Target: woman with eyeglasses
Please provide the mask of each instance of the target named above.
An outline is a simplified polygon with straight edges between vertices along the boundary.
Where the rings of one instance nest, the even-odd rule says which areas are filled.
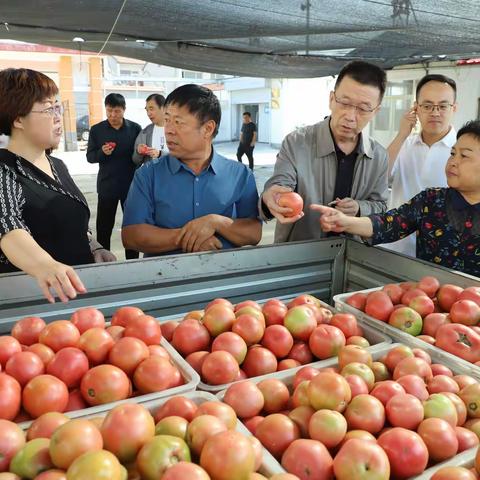
[[[21,270],[35,278],[48,301],[54,302],[54,294],[64,302],[87,290],[71,266],[116,259],[98,243],[89,241],[88,228],[90,213],[86,200],[70,176],[64,162],[46,153],[49,149],[58,147],[62,134],[62,106],[57,102],[58,89],[54,82],[42,73],[27,69],[6,69],[0,72],[0,134],[10,135],[9,148],[0,150],[0,274]]]
[[[134,152],[132,158],[133,162],[137,165],[141,165],[168,152],[166,145],[164,125],[165,124],[164,115],[164,111],[165,97],[159,94],[152,94],[147,97],[145,109],[149,118],[152,123],[143,129],[139,134],[135,142]]]

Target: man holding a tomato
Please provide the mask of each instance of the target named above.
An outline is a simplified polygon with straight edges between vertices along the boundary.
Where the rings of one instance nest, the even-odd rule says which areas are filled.
[[[258,195],[252,171],[240,162],[230,160],[219,155],[212,146],[212,141],[218,131],[221,115],[220,103],[212,91],[202,86],[192,84],[179,87],[167,97],[165,105],[165,133],[169,154],[149,162],[136,171],[125,206],[122,236],[124,246],[144,253],[148,256],[170,253],[207,251],[257,244],[261,238],[262,227],[258,215]]]
[[[388,164],[386,151],[379,143],[361,133],[378,111],[386,88],[386,75],[378,66],[362,61],[354,61],[344,67],[337,78],[334,91],[330,92],[330,116],[320,122],[289,134],[284,140],[276,162],[273,176],[268,180],[261,198],[261,213],[264,220],[276,218],[275,242],[297,241],[320,238],[325,235],[318,226],[318,217],[308,210],[292,216],[289,207],[280,207],[277,202],[281,193],[295,191],[302,197],[305,205],[314,203],[329,204],[349,216],[366,215],[385,211],[388,192],[387,181]]]

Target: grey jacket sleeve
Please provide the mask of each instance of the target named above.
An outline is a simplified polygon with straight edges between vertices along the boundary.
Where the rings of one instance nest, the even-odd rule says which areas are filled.
[[[137,149],[138,145],[143,144],[147,144],[147,135],[143,129],[138,135],[135,142],[133,155],[132,156],[132,160],[134,164],[138,166],[143,164],[144,162],[149,160],[150,158],[151,157],[140,155],[137,151]]]
[[[382,149],[377,148],[374,155],[376,160],[376,168],[372,176],[372,186],[368,198],[364,200],[357,200],[360,207],[359,216],[366,216],[377,213],[382,213],[387,210],[388,190],[388,155],[385,149],[381,148]]]
[[[290,134],[283,140],[281,148],[278,154],[274,168],[274,172],[271,178],[264,184],[264,192],[273,185],[278,185],[292,188],[292,190],[295,190],[297,183],[297,169],[295,164],[294,143],[294,137],[295,133]],[[272,218],[265,216],[262,206],[262,198],[260,195],[259,202],[260,219],[267,221]]]

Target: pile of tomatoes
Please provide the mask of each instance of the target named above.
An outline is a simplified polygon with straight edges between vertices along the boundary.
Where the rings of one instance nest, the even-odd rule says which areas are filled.
[[[158,322],[135,307],[121,307],[113,316],[111,324],[107,329],[103,314],[95,308],[84,308],[75,312],[69,320],[59,320],[46,324],[40,317],[26,317],[15,324],[10,335],[0,336],[0,389],[0,419],[20,421],[36,418],[47,412],[66,412],[126,399],[134,395],[161,391],[184,384],[184,380],[177,366],[172,362],[168,353],[160,344],[162,335]]]
[[[422,350],[399,345],[393,347],[375,363],[369,351],[357,346],[346,346],[339,354],[339,361],[336,367],[317,369],[307,365],[289,377],[286,371],[283,378],[270,378],[256,383],[250,380],[233,384],[224,392],[223,401],[232,407],[248,428],[281,463],[286,470],[304,480],[314,478],[318,480],[387,479],[391,478],[404,479],[419,475],[429,466],[450,459],[462,451],[476,447],[479,443],[480,427],[480,383],[475,378],[465,375],[457,375],[444,365],[432,363],[430,356]]]
[[[418,283],[410,282],[386,285],[380,290],[368,294],[359,292],[350,296],[345,302],[351,306],[363,311],[374,318],[386,322],[395,327],[418,338],[472,363],[480,365],[480,287],[469,287],[464,289],[458,286],[450,284],[441,285],[435,277],[428,276],[422,278]]]
[[[0,472],[10,472],[6,478],[18,480],[22,478],[41,480],[123,480],[127,478],[134,480],[201,480],[266,479],[263,475],[255,473],[263,463],[263,448],[255,437],[237,430],[237,417],[232,408],[211,396],[211,400],[203,398],[195,399],[179,396],[169,399],[159,407],[149,410],[140,404],[126,403],[113,408],[105,417],[71,419],[60,413],[46,413],[35,420],[25,434],[15,423],[0,419]],[[281,474],[272,476],[271,480],[287,480],[294,477]]]
[[[300,295],[287,304],[277,299],[268,300],[263,306],[250,300],[234,305],[226,299],[216,299],[207,305],[204,310],[189,312],[180,322],[170,321],[162,324],[162,331],[165,337],[173,346],[200,375],[204,383],[212,385],[221,385],[248,378],[269,374],[336,356],[340,348],[348,344],[369,347],[369,341],[362,336],[363,332],[354,315],[341,313],[334,314],[328,308],[324,308],[319,300],[310,295]]]

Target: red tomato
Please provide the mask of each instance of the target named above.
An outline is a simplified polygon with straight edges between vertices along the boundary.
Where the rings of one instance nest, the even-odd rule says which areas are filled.
[[[169,361],[164,358],[157,356],[153,356],[144,360],[139,364],[134,373],[133,378],[134,383],[138,390],[143,394],[162,391],[176,386],[177,377],[179,373],[176,367]]]
[[[413,358],[414,354],[411,348],[407,346],[403,345],[399,345],[389,350],[384,360],[384,362],[390,372],[393,372],[396,366],[399,362],[405,358]]]
[[[91,369],[83,376],[80,387],[83,397],[89,405],[93,406],[126,399],[131,395],[131,385],[130,381],[124,372],[120,369],[112,365],[100,365]]]
[[[479,438],[475,433],[468,429],[460,426],[455,427],[455,432],[457,437],[458,443],[458,449],[457,454],[469,449],[475,447],[479,445]]]
[[[51,360],[52,360],[55,355],[55,352],[49,347],[40,343],[36,343],[28,347],[27,351],[34,353],[39,356],[44,364],[45,368]]]
[[[38,342],[39,335],[40,333],[46,325],[46,324],[41,318],[37,317],[26,317],[16,322],[12,330],[12,336],[18,340],[20,344],[28,346]]]
[[[333,410],[321,409],[323,410],[316,411],[310,418],[308,426],[308,435],[311,439],[320,441],[325,446],[330,449],[336,447],[343,439],[347,431],[347,422],[342,414]]]
[[[44,414],[43,414],[33,421],[27,431],[27,440],[31,440],[37,438],[50,438],[55,430],[62,425],[66,423],[70,420],[67,416],[62,413],[56,412],[49,412]]]
[[[361,394],[369,394],[369,388],[367,384],[363,378],[358,375],[354,374],[344,376],[349,385],[351,390],[352,398]]]
[[[88,407],[79,389],[76,389],[69,392],[69,398],[65,411],[66,412],[81,410]]]
[[[436,346],[448,352],[458,356],[470,362],[474,363],[480,359],[480,335],[475,332],[471,327],[464,325],[452,323],[440,326],[436,333]]]
[[[432,299],[424,295],[419,296],[415,297],[409,302],[408,306],[420,314],[422,318],[426,317],[430,314],[434,313],[435,307],[434,303]]]
[[[308,398],[312,407],[317,410],[325,408],[342,412],[344,411],[351,399],[351,391],[347,381],[340,375],[336,373],[326,372],[321,372],[312,378],[308,386]]]
[[[122,307],[116,310],[116,311],[112,317],[111,322],[111,326],[117,326],[126,327],[130,320],[138,316],[144,315],[144,313],[141,309],[136,307],[126,306],[127,307]]]
[[[382,321],[387,322],[390,315],[393,310],[393,304],[389,296],[385,292],[381,291],[377,291],[369,294],[366,301],[365,308],[365,312],[369,315],[377,319]]]
[[[332,316],[330,321],[330,325],[334,326],[340,329],[344,334],[346,339],[352,336],[356,335],[358,325],[357,324],[357,320],[355,316],[351,314],[347,313],[337,313]]]
[[[465,424],[467,417],[467,408],[465,404],[462,400],[457,394],[449,392],[442,392],[442,396],[443,395],[449,398],[454,405],[456,409],[457,415],[457,426],[462,426]]]
[[[283,214],[286,218],[297,216],[302,212],[304,203],[302,197],[298,193],[294,192],[288,192],[279,194],[277,200],[277,204],[281,207],[288,208],[292,210]]]
[[[308,345],[304,342],[300,341],[294,342],[294,344],[289,354],[288,358],[293,359],[299,362],[300,364],[305,365],[313,362],[313,356]]]
[[[57,320],[47,325],[42,331],[39,336],[40,343],[48,346],[55,352],[56,352],[65,347],[76,347],[81,334],[76,327],[70,321],[64,320]]]
[[[154,417],[156,424],[162,419],[169,416],[177,416],[181,417],[185,419],[189,422],[193,419],[198,407],[192,400],[182,396],[176,396],[168,399],[159,409],[154,412]]]
[[[149,354],[151,356],[159,356],[169,360],[171,359],[170,355],[166,349],[160,345],[150,345],[146,348],[148,348]],[[130,338],[134,338],[132,337],[127,337]]]
[[[162,337],[160,325],[153,316],[143,315],[134,318],[125,326],[124,337],[133,337],[141,339],[146,345],[159,345]]]
[[[444,284],[439,288],[437,295],[438,302],[441,309],[446,312],[449,312],[452,306],[458,299],[460,295],[463,291],[463,288],[455,285],[448,284]]]
[[[223,421],[216,417],[211,415],[202,415],[193,419],[188,425],[186,435],[187,442],[193,454],[199,456],[207,440],[214,435],[226,431],[227,428]]]
[[[56,377],[63,381],[68,388],[78,387],[83,376],[89,370],[89,362],[87,357],[83,351],[77,348],[71,347],[67,347],[58,351],[47,367],[47,373]]]
[[[253,377],[276,372],[278,364],[275,355],[268,349],[261,347],[253,347],[248,350],[246,357],[242,365],[242,368],[248,377]]]
[[[431,478],[431,480],[478,480],[478,475],[473,470],[469,470],[463,467],[445,466],[436,471]]]
[[[397,364],[393,373],[393,379],[397,380],[401,377],[406,375],[413,374],[418,376],[424,380],[427,384],[433,377],[433,375],[429,364],[424,360],[419,358],[413,357],[414,358],[409,357],[402,360]]]
[[[468,287],[459,295],[458,300],[465,300],[467,299],[473,301],[479,305],[480,307],[480,288],[478,287]]]
[[[365,394],[361,394],[353,398],[347,407],[344,414],[348,424],[349,430],[358,429],[367,431],[373,434],[375,434],[381,431],[385,423],[385,408],[381,402],[374,396]]]
[[[277,371],[282,371],[301,366],[301,363],[298,361],[293,359],[287,358],[288,359],[283,359],[279,361],[277,367]]]
[[[218,305],[226,306],[232,310],[233,312],[234,308],[234,305],[228,300],[221,298],[217,298],[213,300],[206,305],[205,310],[206,311],[215,305],[220,304]]]
[[[437,278],[436,278],[432,276],[423,276],[418,283],[417,287],[425,292],[430,298],[434,298],[440,286],[440,283]]]
[[[183,356],[187,356],[193,352],[205,350],[209,349],[210,343],[210,335],[206,327],[199,321],[195,319],[187,319],[182,321],[174,331],[172,338],[172,344]]]
[[[323,325],[323,324],[316,327],[311,334],[309,340],[309,346],[313,354],[318,358],[323,360],[338,355],[338,352],[346,345],[346,339],[344,333],[337,327],[330,325]]]
[[[480,306],[475,302],[471,300],[459,300],[451,306],[450,313],[450,318],[453,323],[459,323],[470,326],[476,326],[480,320]]]
[[[199,352],[194,352],[188,355],[185,359],[194,370],[201,375],[201,371],[203,363],[206,357],[211,352],[205,351],[197,351]]]
[[[446,392],[457,393],[461,390],[458,385],[452,377],[445,375],[440,375],[433,376],[433,379],[427,384],[427,388],[430,394],[435,393],[441,393]]]
[[[87,419],[72,419],[55,430],[50,440],[50,444],[49,451],[52,462],[58,468],[67,470],[76,458],[87,452],[98,451],[103,449],[103,442],[102,435],[98,429],[92,422]]]
[[[366,441],[362,439],[354,438],[343,445],[335,457],[333,464],[335,476],[336,480],[346,480],[366,478],[373,478],[385,480],[390,479],[390,466],[388,457],[382,448],[374,442]]]
[[[5,373],[0,373],[0,419],[11,420],[15,418],[20,410],[21,400],[21,387],[17,380],[11,376]]]
[[[239,365],[243,362],[247,353],[247,346],[245,342],[242,337],[235,333],[231,332],[224,332],[215,338],[212,344],[211,349],[212,352],[220,350],[229,352],[235,359]]]
[[[293,382],[293,389],[296,389],[298,385],[302,382],[306,380],[310,380],[311,379],[320,373],[318,369],[314,367],[309,366],[305,366],[298,370],[295,374]]]
[[[278,324],[283,325],[284,318],[288,311],[286,305],[281,302],[277,303],[271,303],[267,302],[263,307],[262,312],[264,315],[267,326]]]
[[[276,458],[281,458],[284,452],[293,441],[300,438],[300,432],[298,426],[288,417],[282,414],[269,414],[257,427],[256,432],[256,436],[267,450]]]
[[[428,450],[422,438],[416,433],[400,427],[395,427],[381,434],[377,441],[386,453],[389,459],[392,476],[402,479],[408,478],[422,473],[426,468],[428,461]]]
[[[265,330],[265,332],[261,342],[263,346],[271,351],[279,359],[287,356],[293,346],[294,342],[292,335],[283,325],[270,325]]]
[[[78,348],[82,350],[88,358],[92,365],[97,365],[105,362],[111,349],[114,345],[114,341],[110,334],[104,328],[95,327],[84,332],[81,336],[78,342]]]
[[[430,459],[436,462],[440,462],[448,459],[457,454],[458,448],[458,441],[454,427],[444,420],[439,418],[428,418],[423,420],[418,427],[417,433],[421,436],[427,447]]]
[[[244,381],[232,384],[226,391],[222,401],[231,406],[235,411],[238,417],[247,419],[257,415],[262,411],[265,401],[262,392],[257,385],[250,381]]]
[[[179,323],[180,322],[176,321],[171,320],[173,321],[169,321],[161,323],[160,325],[162,336],[169,342],[171,342],[173,337],[173,333],[179,324]]]
[[[228,305],[216,304],[209,307],[206,310],[202,320],[203,325],[207,328],[211,336],[215,337],[224,332],[231,330],[236,317],[232,309]]]
[[[155,423],[152,416],[146,408],[138,404],[124,404],[116,407],[109,412],[102,423],[101,432],[104,442],[104,448],[113,453],[123,463],[133,462],[142,446],[155,435]]]
[[[428,315],[423,319],[423,327],[422,332],[424,335],[428,335],[434,337],[436,336],[436,333],[439,327],[445,324],[452,323],[448,315],[444,313],[432,313]]]
[[[25,444],[25,435],[21,428],[11,421],[0,419],[0,472],[4,472],[8,471],[9,466],[11,459],[15,456],[18,451],[22,449]]]
[[[101,311],[95,308],[91,307],[86,307],[78,310],[74,312],[70,320],[79,330],[80,334],[84,333],[88,329],[97,327],[100,328],[105,328],[105,320],[104,316]]]
[[[17,339],[12,336],[0,336],[0,366],[4,367],[11,356],[22,351],[21,345]]]
[[[205,469],[211,478],[218,480],[230,480],[234,478],[243,478],[247,479],[254,471],[255,461],[255,451],[249,439],[239,432],[233,431],[226,431],[213,436],[208,439],[203,448],[200,457],[200,466]]]
[[[402,427],[412,430],[416,430],[424,418],[424,411],[422,402],[416,397],[410,394],[397,394],[390,398],[385,407],[386,415],[388,422],[394,427]]]
[[[290,394],[287,386],[283,382],[278,379],[271,378],[260,381],[257,386],[264,398],[264,404],[263,411],[268,414],[273,413],[278,413],[288,408]]]
[[[410,374],[402,377],[397,380],[397,383],[401,385],[404,388],[405,392],[413,395],[423,401],[425,401],[429,396],[428,389],[427,391],[426,385],[423,379],[416,375]]]
[[[207,401],[198,406],[197,410],[195,411],[194,418],[203,415],[211,415],[215,416],[223,421],[229,430],[236,429],[237,419],[235,412],[232,407],[226,404],[216,401]]]
[[[232,326],[232,331],[242,337],[248,346],[258,343],[262,338],[264,334],[265,328],[261,320],[253,315],[247,314],[243,314],[238,316]]]
[[[189,462],[182,461],[168,468],[162,476],[162,480],[186,480],[184,479],[193,480],[210,480],[210,478],[206,471],[199,466]]]
[[[239,371],[239,367],[237,362],[233,356],[229,352],[223,351],[216,351],[207,355],[204,360],[202,366],[202,377],[206,383],[214,385],[219,385],[233,382],[237,376]]]
[[[260,311],[262,311],[262,307],[256,302],[251,300],[246,300],[235,305],[234,308],[234,312],[236,312],[246,306],[252,307]]]
[[[23,408],[30,414],[32,418],[36,418],[45,413],[50,412],[64,412],[68,402],[68,390],[65,384],[57,378],[51,375],[41,375],[32,379],[25,387],[23,391],[22,398]]]
[[[320,442],[309,439],[299,439],[293,441],[286,450],[281,461],[283,467],[289,472],[297,476],[303,480],[307,479],[308,477],[320,480],[329,480],[333,478],[333,460],[327,448]],[[311,472],[312,476],[307,472]]]
[[[150,352],[146,344],[140,339],[133,337],[123,337],[114,344],[110,350],[108,358],[109,362],[110,363],[123,370],[126,374],[130,376],[141,362],[150,356]]]
[[[355,293],[347,298],[346,303],[351,306],[359,310],[364,311],[366,306],[367,294],[363,293]]]
[[[363,363],[370,367],[371,367],[373,362],[371,353],[367,350],[363,348],[356,345],[346,345],[339,350],[338,355],[338,366],[341,371],[347,364],[353,363]]]
[[[25,351],[14,354],[7,362],[5,369],[5,372],[13,377],[19,382],[22,387],[28,383],[33,378],[44,373],[45,369],[44,363],[39,356],[32,352]]]
[[[385,407],[389,400],[393,397],[399,394],[406,394],[405,390],[402,385],[397,382],[389,380],[384,380],[386,381],[377,382],[372,390],[370,394],[374,396],[380,400]]]
[[[115,326],[110,326],[105,330],[108,332],[115,342],[122,338],[124,333],[125,327],[124,327],[117,325]]]

